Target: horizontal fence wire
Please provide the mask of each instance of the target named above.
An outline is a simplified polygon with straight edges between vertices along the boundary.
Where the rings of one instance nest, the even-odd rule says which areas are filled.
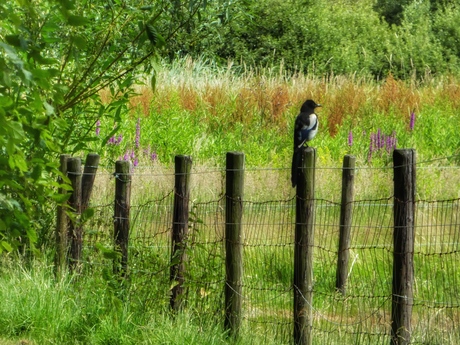
[[[393,197],[357,200],[352,203],[352,217],[348,276],[345,296],[335,290],[339,234],[340,204],[335,196],[331,200],[320,198],[314,200],[314,222],[313,265],[314,277],[312,311],[314,344],[386,344],[390,343],[392,295],[393,234]],[[255,202],[253,197],[243,202],[243,331],[266,335],[266,339],[281,344],[292,344],[293,324],[293,292],[295,209],[295,197]],[[444,200],[416,200],[415,205],[414,285],[411,344],[460,344],[460,218],[460,199]],[[164,189],[154,197],[134,196],[130,212],[131,227],[129,249],[129,274],[132,293],[143,308],[169,304],[170,293],[171,239],[174,191]],[[187,255],[185,283],[186,291],[186,307],[199,313],[210,313],[223,321],[224,311],[225,262],[224,240],[225,226],[225,199],[219,191],[206,202],[191,198],[188,235],[186,246]],[[106,201],[90,205],[96,213],[84,226],[84,265],[86,272],[107,272],[112,270],[111,251],[113,247],[113,202]],[[114,177],[103,173],[96,184],[99,194],[112,188]],[[211,171],[207,176],[217,189],[223,185],[221,171]],[[147,189],[148,175],[144,172],[139,176],[133,175],[133,184]],[[265,179],[267,170],[260,170]],[[252,170],[253,175],[260,173]]]

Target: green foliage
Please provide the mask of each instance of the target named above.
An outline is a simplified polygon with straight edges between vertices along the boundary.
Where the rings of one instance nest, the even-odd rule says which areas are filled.
[[[460,22],[460,10],[459,12],[460,3],[447,5],[443,10],[436,12],[433,18],[433,32],[442,47],[442,53],[444,56],[446,62],[450,66],[457,66],[460,58],[460,27],[456,24]]]
[[[156,60],[168,41],[197,14],[206,7],[206,1],[196,0],[185,4],[175,1],[156,2],[151,6],[140,6],[137,1],[110,2],[49,0],[33,2],[27,0],[2,2],[0,6],[0,217],[0,252],[13,250],[28,243],[32,249],[38,238],[49,236],[52,227],[55,202],[63,198],[55,197],[59,172],[56,162],[59,153],[76,153],[86,148],[92,140],[92,131],[98,119],[102,118],[116,126],[123,112],[127,112],[129,97],[133,94],[132,87],[136,82],[136,73],[152,74]],[[110,90],[109,99],[102,103],[100,92],[106,88]],[[153,75],[151,87],[155,87],[155,79]]]
[[[55,205],[66,200],[56,195],[58,175],[57,158],[60,153],[77,154],[89,148],[98,151],[105,149],[107,141],[118,132],[132,127],[128,120],[136,84],[149,77],[151,89],[157,89],[161,81],[158,75],[161,55],[174,59],[179,55],[200,56],[219,63],[229,58],[241,63],[239,69],[226,71],[232,74],[242,73],[241,66],[252,64],[282,71],[307,71],[316,75],[359,74],[382,78],[391,73],[397,78],[424,77],[426,73],[457,73],[460,56],[459,3],[443,1],[380,1],[380,13],[374,1],[292,1],[268,0],[259,2],[235,0],[209,2],[205,0],[139,2],[134,0],[122,1],[81,1],[47,0],[36,2],[26,0],[1,2],[0,10],[0,252],[36,246],[50,238]],[[154,111],[144,132],[151,138],[151,148],[160,152],[161,159],[168,161],[173,154],[186,153],[205,158],[221,156],[228,150],[246,150],[251,165],[270,160],[282,165],[288,150],[283,136],[290,131],[291,122],[283,113],[289,102],[282,86],[267,103],[262,96],[270,90],[263,81],[254,79],[244,92],[235,93],[223,102],[224,87],[209,95],[207,100],[194,104],[180,99],[168,98],[179,104]],[[115,160],[134,147],[111,148]],[[95,125],[100,120],[104,126],[103,139],[94,137]],[[380,18],[385,12],[397,19],[392,26]],[[326,118],[323,123],[338,127],[342,121]],[[247,106],[240,101],[245,92],[251,95]],[[260,145],[270,139],[271,147]],[[185,139],[171,141],[172,137]],[[197,78],[199,71],[190,77]]]
[[[392,24],[400,25],[402,18],[404,10],[404,6],[412,2],[412,0],[377,0],[373,8],[391,25]]]
[[[57,343],[62,344],[171,344],[226,344],[226,335],[220,323],[216,321],[214,314],[199,315],[190,311],[172,318],[162,303],[151,303],[141,308],[136,294],[138,287],[133,283],[129,297],[122,301],[116,296],[105,278],[91,274],[75,279],[69,275],[59,282],[55,281],[50,267],[42,263],[34,262],[31,268],[27,269],[15,263],[2,261],[0,280],[0,298],[5,302],[0,305],[0,343],[4,344],[3,339],[15,339],[17,344],[22,339],[29,339],[31,344]],[[150,281],[148,289],[155,287],[156,283]],[[159,296],[154,296],[156,302]]]
[[[203,14],[208,18],[202,26],[194,25],[201,39],[197,43],[196,36],[179,35],[180,41],[174,43],[174,52],[195,57],[202,56],[220,61],[230,59],[244,65],[268,66],[279,65],[281,61],[284,67],[292,71],[308,71],[317,74],[352,74],[371,75],[377,78],[387,77],[388,71],[401,78],[410,77],[415,70],[421,78],[426,71],[433,73],[459,73],[457,60],[460,56],[458,52],[458,16],[460,12],[460,3],[441,0],[423,1],[407,0],[403,1],[387,0],[333,1],[329,0],[313,1],[292,1],[270,0],[255,2],[239,0],[224,8],[213,2]]]

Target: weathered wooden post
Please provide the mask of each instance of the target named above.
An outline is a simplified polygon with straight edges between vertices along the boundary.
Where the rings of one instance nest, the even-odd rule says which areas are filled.
[[[82,230],[80,222],[81,210],[81,183],[82,179],[81,164],[81,158],[69,158],[67,161],[67,171],[73,190],[68,202],[71,210],[74,212],[68,224],[68,233],[69,255],[69,269],[74,272],[79,272],[81,268],[82,240]]]
[[[394,175],[394,248],[393,279],[392,283],[391,342],[392,345],[403,345],[410,344],[411,340],[411,320],[413,301],[414,266],[413,260],[414,250],[414,233],[415,199],[416,171],[415,167],[416,157],[414,149],[400,149],[393,152]]]
[[[230,336],[237,337],[241,322],[242,296],[243,255],[243,238],[242,225],[243,203],[244,173],[244,154],[240,152],[228,152],[226,158],[226,213],[225,217],[226,221],[225,230],[226,270],[225,301],[225,318],[224,327],[228,331]]]
[[[130,207],[131,185],[131,165],[130,161],[117,161],[115,165],[115,177],[116,181],[115,186],[115,199],[114,222],[114,237],[115,251],[120,254],[114,260],[114,265],[113,270],[115,275],[120,275],[121,277],[125,277],[127,273],[128,263],[128,251],[130,222]]]
[[[188,231],[189,205],[190,185],[190,173],[192,164],[192,160],[190,156],[179,155],[175,157],[175,190],[173,215],[172,238],[170,277],[172,288],[170,302],[170,307],[176,311],[180,309],[184,299],[185,288],[183,286],[185,279],[185,264],[187,260],[186,250]]]
[[[352,218],[352,214],[354,195],[354,187],[355,165],[356,157],[351,155],[346,155],[343,160],[342,181],[341,209],[340,214],[340,230],[338,252],[338,256],[336,278],[336,287],[344,296],[346,293],[346,285],[348,273],[349,250],[350,244],[350,237]]]
[[[56,244],[55,265],[55,273],[57,277],[60,277],[64,271],[67,261],[67,235],[68,223],[69,221],[66,212],[66,208],[62,205],[58,205],[57,210],[56,232],[55,235]],[[60,155],[60,172],[65,176],[67,176],[67,162],[71,155],[65,154]],[[58,193],[62,195],[66,194],[66,190],[63,188],[59,188]],[[64,183],[63,179],[59,176],[58,181],[59,185],[60,184]]]
[[[314,197],[315,177],[316,149],[309,147],[303,147],[301,154],[301,167],[299,168],[298,179],[296,194],[296,213],[295,236],[294,259],[294,341],[296,345],[312,345],[312,311],[313,289],[313,255],[314,233]]]
[[[93,153],[89,153],[87,156],[84,168],[82,180],[82,208],[81,212],[83,213],[87,208],[89,204],[89,201],[94,183],[95,178],[100,158],[99,154]]]

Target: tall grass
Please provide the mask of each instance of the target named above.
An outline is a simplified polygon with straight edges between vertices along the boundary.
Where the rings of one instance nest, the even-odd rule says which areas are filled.
[[[326,170],[319,170],[317,196],[338,200],[338,172],[326,168],[340,168],[345,153],[357,156],[358,178],[364,184],[356,184],[361,198],[388,197],[391,179],[385,172],[372,168],[391,167],[391,152],[393,148],[411,147],[417,149],[417,161],[430,166],[455,166],[458,162],[460,142],[457,129],[460,124],[460,87],[454,77],[433,77],[427,73],[423,78],[404,81],[396,79],[391,75],[380,81],[354,75],[346,76],[330,75],[322,77],[299,73],[289,75],[281,65],[271,68],[235,67],[231,62],[223,68],[209,61],[186,58],[160,67],[156,91],[140,84],[130,104],[130,111],[122,116],[119,133],[123,139],[119,144],[107,143],[102,140],[113,129],[114,123],[101,123],[99,135],[94,134],[97,141],[93,149],[103,155],[102,164],[112,168],[111,160],[130,159],[135,163],[137,171],[155,172],[159,181],[151,189],[171,189],[172,162],[176,154],[192,155],[194,165],[193,170],[197,172],[223,168],[225,153],[229,151],[243,151],[246,155],[246,168],[251,169],[278,168],[279,172],[269,171],[263,179],[259,173],[255,179],[248,173],[248,195],[264,193],[259,186],[270,184],[272,188],[264,191],[284,190],[283,197],[292,197],[292,190],[288,188],[292,150],[293,123],[303,101],[309,97],[324,105],[319,109],[320,129],[318,135],[310,144],[318,149],[318,167]],[[428,171],[420,170],[417,175],[426,187],[420,198],[458,197],[458,193],[452,188],[440,189]],[[214,190],[214,195],[222,192],[221,176],[210,179],[211,174],[197,175],[192,180],[200,192]],[[441,174],[454,182],[457,177],[445,169]],[[138,182],[145,195],[150,183],[143,180]],[[393,139],[393,144],[375,142],[377,137]],[[110,96],[103,91],[103,100]],[[430,160],[449,157],[438,161]]]
[[[460,121],[460,88],[456,79],[445,77],[434,78],[427,74],[422,81],[400,81],[390,76],[380,81],[354,76],[314,76],[302,74],[289,75],[279,66],[271,69],[237,68],[230,64],[225,69],[203,60],[184,59],[162,67],[158,74],[158,88],[154,91],[140,84],[130,104],[130,112],[123,115],[116,143],[102,142],[114,127],[113,123],[101,123],[94,150],[102,154],[103,165],[110,166],[109,161],[126,158],[136,163],[137,179],[133,181],[133,204],[139,205],[152,195],[151,190],[161,193],[172,190],[171,165],[175,154],[192,154],[196,173],[193,182],[199,197],[217,200],[223,191],[221,170],[226,152],[236,150],[245,152],[249,170],[246,176],[247,196],[273,200],[274,193],[280,199],[290,197],[293,191],[288,187],[294,120],[303,101],[311,97],[324,105],[319,111],[320,133],[310,144],[318,149],[317,197],[333,201],[339,201],[340,166],[343,154],[350,153],[357,155],[359,168],[356,183],[357,200],[391,196],[391,169],[372,169],[376,167],[391,167],[391,154],[387,147],[370,148],[371,135],[396,135],[397,147],[412,147],[417,149],[419,162],[458,154],[460,139],[456,132]],[[193,307],[174,317],[169,314],[167,303],[168,277],[157,280],[147,273],[147,281],[131,281],[128,287],[120,287],[107,268],[88,269],[81,277],[67,276],[59,282],[54,279],[51,266],[45,262],[21,263],[4,259],[0,265],[0,343],[9,344],[10,340],[32,344],[55,343],[78,344],[220,344],[228,343],[220,321],[215,313],[218,306],[212,304],[213,313],[198,313]],[[274,285],[290,286],[292,279],[289,269],[293,256],[286,247],[281,261],[269,249],[256,253],[248,248],[247,261],[261,264],[247,267],[248,281],[256,286],[260,276]],[[458,190],[450,187],[458,182],[458,174],[446,168],[437,170],[437,178],[447,182],[440,186],[433,177],[431,168],[418,170],[419,197],[441,198],[458,197]],[[350,308],[349,317],[357,318],[359,305],[327,300],[326,293],[334,282],[332,259],[325,258],[318,267],[318,291],[323,292],[315,301],[329,313],[328,305],[336,306],[335,310]],[[133,270],[152,272],[152,261],[160,269],[168,266],[168,251],[162,256],[139,243],[131,248]],[[256,304],[265,297],[255,288],[250,297],[253,302],[244,317],[258,321],[272,317],[288,318],[291,305],[289,296],[273,297],[279,315],[264,315]],[[271,344],[265,328],[244,327],[240,344]],[[197,247],[196,271],[191,274],[202,274],[199,268],[220,264],[219,252],[201,256]],[[95,197],[112,193],[110,170],[97,177]],[[388,271],[388,263],[367,252],[359,257],[374,260],[378,269]],[[428,163],[430,167],[437,165],[455,165],[457,160],[449,158]],[[197,290],[197,300],[209,293],[211,289]],[[355,264],[356,280],[361,281],[364,275]],[[146,302],[145,298],[153,295],[163,303]],[[155,177],[155,182],[142,174],[143,169]],[[409,125],[412,112],[416,115],[413,128]],[[167,236],[163,233],[165,246],[169,244]],[[278,173],[263,168],[279,168]],[[331,312],[325,316],[332,320],[334,316]],[[290,334],[289,324],[283,332]],[[101,93],[103,99],[110,96],[106,93]]]
[[[226,344],[226,336],[219,322],[214,319],[212,315],[198,315],[192,311],[174,316],[169,314],[166,307],[161,305],[149,308],[139,308],[134,301],[126,300],[104,280],[100,277],[88,275],[77,277],[67,276],[61,281],[55,281],[52,272],[52,268],[43,263],[35,262],[31,265],[17,264],[3,260],[0,278],[0,297],[2,301],[0,308],[0,344],[140,344]]]
[[[421,80],[397,80],[391,75],[379,81],[364,77],[327,75],[322,77],[299,73],[289,74],[283,70],[283,66],[262,69],[234,67],[230,62],[227,67],[219,67],[208,61],[187,58],[162,67],[158,74],[158,85],[154,93],[149,87],[140,85],[137,89],[137,95],[131,99],[130,112],[124,115],[120,131],[125,139],[116,148],[111,147],[109,152],[113,159],[120,158],[127,152],[136,150],[141,163],[147,163],[154,151],[159,162],[169,165],[175,154],[191,154],[196,162],[208,165],[217,165],[227,151],[238,150],[246,153],[248,166],[259,166],[288,167],[291,159],[293,122],[303,101],[309,97],[324,105],[319,111],[320,131],[311,145],[318,149],[319,162],[323,166],[338,166],[344,154],[351,153],[357,156],[359,165],[383,165],[389,156],[383,152],[369,160],[370,137],[373,132],[396,136],[397,148],[410,147],[417,149],[420,161],[457,154],[460,141],[457,130],[460,120],[460,89],[458,81],[452,77],[433,77],[428,74]],[[140,117],[142,151],[134,146],[136,124]],[[108,134],[113,128],[113,123],[101,123],[101,132]],[[411,113],[415,114],[415,126],[410,128]],[[353,137],[352,145],[347,141],[351,130]],[[106,147],[104,143],[100,142],[98,147]]]

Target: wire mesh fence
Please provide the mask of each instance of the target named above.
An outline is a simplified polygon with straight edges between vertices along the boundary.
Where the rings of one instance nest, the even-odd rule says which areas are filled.
[[[346,294],[339,293],[336,288],[340,204],[335,197],[315,199],[314,278],[312,310],[314,344],[389,344],[391,335],[392,275],[393,266],[393,196],[353,201],[350,253]],[[258,201],[256,193],[243,202],[243,311],[242,331],[255,332],[280,344],[292,343],[293,323],[293,280],[295,209],[295,197],[287,196],[282,190],[280,199]],[[416,200],[415,207],[414,287],[411,342],[415,344],[460,344],[460,247],[460,198],[445,200]],[[186,247],[186,308],[215,315],[216,324],[222,322],[224,315],[225,257],[225,198],[220,191],[223,176],[220,171],[213,171],[211,179],[217,191],[206,194],[205,198],[192,199],[190,205],[189,232]],[[174,190],[163,189],[136,199],[132,204],[129,252],[129,280],[131,294],[144,309],[154,305],[168,305],[170,296],[171,236]],[[85,226],[84,239],[85,270],[105,274],[112,270],[113,205],[109,203],[93,204],[95,215]],[[101,174],[99,184],[100,190],[110,190],[110,175]],[[133,180],[142,179],[144,184],[138,186],[146,189],[148,175],[144,172],[137,177],[134,171]],[[258,171],[249,174],[257,175]]]

